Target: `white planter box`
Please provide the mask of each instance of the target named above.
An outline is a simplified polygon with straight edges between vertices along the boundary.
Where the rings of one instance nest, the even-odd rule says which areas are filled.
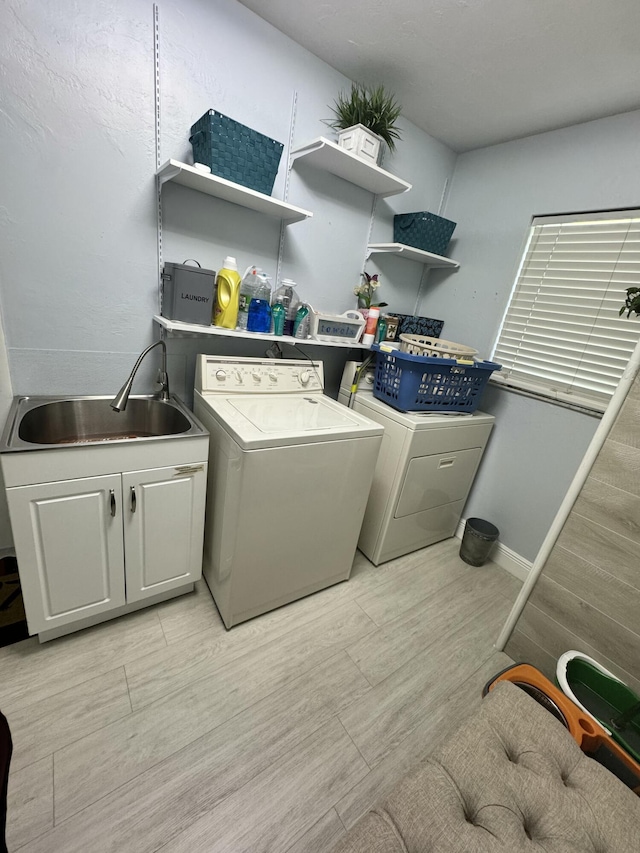
[[[351,127],[338,131],[338,145],[353,154],[372,164],[377,165],[381,148],[382,138],[372,132],[360,123]]]

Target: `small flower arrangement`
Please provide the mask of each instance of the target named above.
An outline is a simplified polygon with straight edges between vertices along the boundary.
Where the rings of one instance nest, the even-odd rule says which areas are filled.
[[[370,275],[366,272],[362,272],[361,277],[362,281],[358,286],[354,288],[354,293],[358,298],[358,307],[369,309],[372,304],[372,298],[376,289],[380,286],[379,274]]]

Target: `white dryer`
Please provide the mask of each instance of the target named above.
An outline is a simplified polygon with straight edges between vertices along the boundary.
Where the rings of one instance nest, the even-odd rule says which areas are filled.
[[[210,447],[203,572],[225,625],[229,628],[238,623],[349,577],[383,432],[381,425],[323,395],[323,362],[242,358],[198,355],[193,408],[210,433]]]
[[[494,416],[480,412],[471,414],[405,413],[396,410],[374,397],[371,388],[372,370],[361,379],[358,391],[352,395],[350,390],[357,363],[349,361],[345,368],[338,401],[384,426],[384,435],[358,545],[361,551],[376,565],[453,536],[494,423]]]

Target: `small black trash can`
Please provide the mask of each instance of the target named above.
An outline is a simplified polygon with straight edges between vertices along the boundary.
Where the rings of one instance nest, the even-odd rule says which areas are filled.
[[[478,518],[467,519],[459,554],[462,560],[471,565],[477,567],[482,566],[487,560],[493,544],[499,538],[499,530],[488,521]]]

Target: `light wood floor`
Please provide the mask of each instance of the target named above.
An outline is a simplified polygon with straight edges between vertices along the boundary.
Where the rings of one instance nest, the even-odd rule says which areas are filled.
[[[15,745],[10,779],[8,837],[10,853],[131,853],[221,851],[225,853],[317,853],[328,851],[349,826],[479,704],[482,684],[511,661],[491,647],[517,593],[519,582],[492,564],[474,570],[458,558],[459,541],[453,539],[375,568],[358,553],[351,580],[226,632],[204,584],[193,594],[40,646],[34,638],[0,650],[0,707],[9,719]]]

